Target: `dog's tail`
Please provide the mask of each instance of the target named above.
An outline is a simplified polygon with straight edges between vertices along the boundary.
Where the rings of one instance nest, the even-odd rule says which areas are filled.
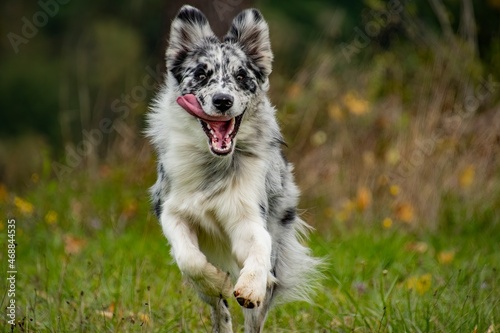
[[[303,244],[308,239],[308,235],[312,228],[297,216],[289,229],[282,234],[279,242],[275,244],[276,248],[275,274],[278,281],[274,291],[274,304],[280,304],[288,302],[300,300],[310,302],[312,297],[319,287],[323,278],[322,269],[325,264],[325,260],[312,256],[310,249]]]

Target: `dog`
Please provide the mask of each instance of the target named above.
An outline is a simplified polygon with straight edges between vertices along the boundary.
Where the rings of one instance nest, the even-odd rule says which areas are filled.
[[[228,32],[221,42],[214,34],[205,15],[196,8],[184,5],[172,22],[166,56],[167,71],[164,84],[151,104],[146,133],[158,153],[157,180],[150,190],[155,214],[171,247],[171,253],[184,277],[190,281],[202,300],[211,305],[212,332],[232,333],[232,324],[227,299],[233,296],[243,308],[245,333],[261,333],[268,312],[272,305],[294,300],[307,300],[316,283],[321,260],[312,256],[309,249],[301,243],[311,228],[297,215],[298,189],[293,179],[292,166],[282,154],[283,139],[275,115],[275,110],[267,96],[273,57],[270,44],[268,26],[261,13],[255,9],[246,9],[235,17]]]

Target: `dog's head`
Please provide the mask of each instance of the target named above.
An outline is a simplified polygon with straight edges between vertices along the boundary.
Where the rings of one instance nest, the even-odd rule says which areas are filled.
[[[204,14],[196,8],[186,5],[181,8],[172,23],[168,48],[166,52],[167,69],[174,80],[168,80],[177,85],[178,91],[177,103],[188,113],[199,120],[201,130],[206,133],[211,151],[217,155],[227,155],[233,151],[239,127],[246,111],[252,104],[258,94],[268,89],[268,76],[271,70],[272,55],[267,24],[258,10],[252,9],[245,10],[235,17],[229,30],[222,42],[214,35]]]

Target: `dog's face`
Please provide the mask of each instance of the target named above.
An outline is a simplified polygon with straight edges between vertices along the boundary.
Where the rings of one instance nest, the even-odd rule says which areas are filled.
[[[207,136],[210,149],[216,155],[229,155],[234,149],[237,133],[245,113],[255,100],[256,96],[267,89],[269,75],[271,71],[272,54],[269,39],[268,27],[259,11],[252,9],[243,11],[235,18],[229,31],[222,42],[214,35],[204,14],[196,8],[187,5],[182,7],[172,23],[169,44],[166,55],[168,74],[173,76],[179,94],[177,102],[185,112],[198,119],[201,129]]]

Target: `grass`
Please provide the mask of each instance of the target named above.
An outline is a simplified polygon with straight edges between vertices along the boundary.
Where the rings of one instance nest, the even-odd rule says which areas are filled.
[[[14,329],[7,324],[5,314],[0,318],[2,332],[210,332],[209,310],[182,280],[177,268],[170,257],[168,245],[150,211],[146,188],[153,181],[150,167],[146,171],[102,168],[95,176],[78,173],[63,181],[33,178],[31,188],[22,194],[10,193],[5,187],[1,196],[1,215],[16,218],[16,263],[18,271],[16,285],[17,323]],[[328,259],[324,281],[312,304],[298,302],[278,307],[270,313],[266,326],[268,332],[495,332],[500,329],[500,278],[497,270],[500,259],[498,248],[498,224],[481,223],[478,228],[456,228],[449,226],[436,232],[411,232],[396,223],[389,227],[370,221],[360,221],[349,226],[333,219],[328,231],[315,233],[309,241],[314,253]],[[460,203],[450,200],[449,206],[441,218],[446,220],[462,213],[465,208]],[[242,332],[242,316],[237,302],[230,300],[235,331]],[[0,281],[2,293],[1,306],[4,310],[8,301],[6,279]],[[2,271],[7,272],[6,246],[1,246]],[[0,226],[2,239],[7,239],[5,219]],[[467,223],[474,223],[474,216],[468,216]]]

